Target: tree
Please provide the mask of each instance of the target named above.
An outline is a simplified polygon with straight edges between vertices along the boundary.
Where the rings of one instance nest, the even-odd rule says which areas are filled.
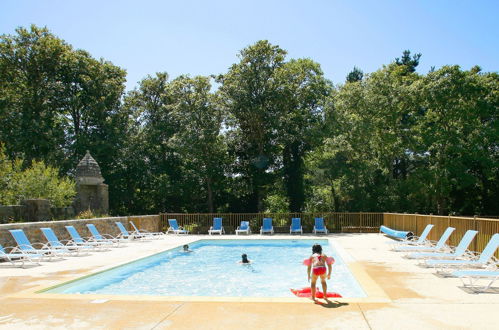
[[[242,50],[239,55],[240,62],[231,66],[228,73],[217,78],[220,85],[219,96],[225,111],[229,114],[227,122],[229,147],[236,160],[234,172],[241,174],[248,192],[243,192],[241,197],[247,200],[244,207],[248,211],[263,211],[263,201],[265,194],[265,186],[271,185],[275,176],[275,168],[278,151],[276,143],[277,132],[275,129],[280,112],[279,104],[280,100],[280,83],[276,76],[276,70],[283,66],[286,52],[277,46],[271,45],[268,41],[262,40]]]
[[[87,52],[80,50],[67,52],[60,64],[61,68],[57,78],[61,85],[59,107],[64,118],[66,134],[65,138],[68,160],[65,167],[69,169],[80,160],[87,150],[92,150],[93,155],[98,159],[104,174],[107,174],[114,165],[118,151],[123,145],[126,140],[125,136],[129,113],[123,111],[120,102],[124,89],[126,71],[103,60],[98,61],[92,58]]]
[[[276,123],[278,132],[277,140],[282,148],[282,170],[284,183],[290,211],[295,212],[302,212],[305,200],[304,177],[304,158],[307,152],[311,150],[320,143],[322,136],[323,121],[324,117],[323,108],[324,102],[331,89],[330,83],[324,77],[320,65],[309,59],[289,60],[278,70],[277,75],[281,85],[280,100],[280,114],[279,119]]]
[[[360,81],[363,79],[364,73],[358,68],[354,66],[353,70],[348,74],[346,78],[346,82],[350,83]]]
[[[138,88],[128,93],[124,100],[124,108],[133,115],[135,122],[131,131],[130,143],[125,149],[127,154],[121,172],[122,179],[126,173],[127,179],[122,181],[121,185],[126,187],[127,196],[123,196],[121,203],[127,203],[128,207],[121,204],[120,208],[128,208],[130,212],[145,212],[179,210],[187,204],[183,199],[185,195],[183,191],[186,183],[182,180],[182,172],[181,161],[171,142],[172,138],[179,128],[171,114],[173,101],[168,86],[168,73],[162,72],[152,76],[148,76],[141,81]]]
[[[181,76],[170,82],[169,89],[172,98],[171,109],[172,118],[178,123],[179,128],[172,138],[172,142],[183,161],[185,169],[191,178],[198,177],[200,183],[197,187],[202,193],[195,194],[191,197],[205,195],[207,209],[211,214],[215,209],[214,196],[220,188],[223,181],[226,158],[226,147],[224,139],[220,133],[223,119],[222,112],[215,104],[214,95],[210,93],[211,86],[209,78],[200,76],[192,78],[185,76]]]
[[[499,77],[496,73],[480,74],[479,70],[461,71],[458,66],[445,66],[440,69],[430,73],[416,86],[421,96],[421,103],[425,110],[425,115],[418,123],[422,146],[425,151],[425,157],[428,164],[424,177],[428,198],[434,210],[440,214],[448,214],[448,212],[456,212],[460,214],[496,214],[499,210],[497,206],[499,155],[497,145],[499,130],[497,122],[497,106],[499,100],[496,92],[499,86]]]
[[[120,166],[121,152],[127,143],[127,128],[129,124],[129,113],[123,112],[120,102],[124,89],[126,71],[106,61],[94,59],[84,50],[75,50],[69,45],[49,32],[47,28],[39,28],[33,25],[30,30],[19,28],[14,36],[4,35],[0,37],[0,139],[5,142],[6,151],[11,158],[22,156],[24,167],[29,167],[33,160],[40,160],[59,169],[61,174],[70,173],[88,148],[98,160],[104,176],[111,189],[111,204],[113,204],[113,192],[116,169]]]
[[[405,67],[407,72],[410,73],[415,72],[416,68],[419,64],[419,61],[422,55],[421,53],[414,54],[411,59],[411,54],[410,50],[404,50],[403,53],[402,57],[400,59],[398,58],[395,59],[395,63],[400,66],[404,66]]]
[[[317,188],[312,186],[312,190],[320,192],[323,196],[328,192],[332,195],[326,198],[332,210],[371,211],[393,210],[408,204],[405,190],[409,166],[414,144],[412,130],[414,124],[416,107],[412,101],[414,98],[409,87],[419,77],[415,74],[407,74],[396,65],[390,65],[371,74],[357,83],[348,83],[338,88],[326,106],[327,124],[325,130],[328,134],[321,147],[312,155],[308,162],[311,166],[308,177]],[[311,175],[318,175],[317,180]],[[312,205],[319,205],[316,200]]]
[[[61,68],[60,64],[70,47],[61,40],[50,34],[46,28],[39,28],[33,25],[29,31],[23,28],[18,28],[15,36],[4,35],[0,37],[0,86],[0,140],[4,141],[7,152],[11,157],[22,154],[27,166],[34,159],[43,159],[52,164],[56,164],[59,159],[64,159],[63,149],[61,147],[65,145],[65,123],[61,115],[60,101],[63,97],[60,93],[62,85],[57,76]]]

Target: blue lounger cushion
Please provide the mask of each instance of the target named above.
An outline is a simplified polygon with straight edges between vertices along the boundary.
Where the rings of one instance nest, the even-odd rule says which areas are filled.
[[[382,225],[380,228],[380,232],[382,232],[389,236],[400,239],[410,239],[410,238],[415,235],[412,232],[408,231],[398,231],[387,227]]]

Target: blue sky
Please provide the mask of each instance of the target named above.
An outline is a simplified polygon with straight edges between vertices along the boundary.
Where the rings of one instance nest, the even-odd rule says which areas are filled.
[[[310,58],[321,64],[326,77],[335,83],[341,83],[355,65],[365,72],[371,72],[392,61],[406,49],[423,54],[418,71],[425,74],[433,65],[437,68],[447,64],[458,64],[465,70],[479,64],[484,71],[499,71],[499,18],[499,1],[430,0],[426,1],[381,0],[349,1],[281,1],[239,0],[213,1],[87,0],[83,1],[53,0],[2,0],[0,4],[0,34],[14,34],[17,26],[28,27],[32,24],[48,27],[50,31],[76,48],[88,50],[95,58],[103,58],[127,70],[127,89],[133,89],[146,75],[166,71],[173,78],[181,74],[204,75],[224,73],[234,63],[238,61],[237,54],[241,49],[262,39],[266,39],[288,51],[288,58]]]

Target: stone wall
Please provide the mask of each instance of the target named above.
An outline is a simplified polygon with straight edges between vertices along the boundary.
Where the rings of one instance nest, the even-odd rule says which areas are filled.
[[[67,225],[71,225],[75,227],[83,238],[92,236],[85,225],[93,222],[101,234],[109,234],[116,237],[120,232],[115,222],[121,222],[130,232],[131,226],[129,223],[129,219],[133,221],[136,226],[140,229],[144,229],[150,231],[157,231],[159,226],[159,215],[149,215],[151,216],[115,217],[71,220],[51,221],[20,223],[0,224],[0,243],[5,247],[17,246],[9,230],[14,229],[23,229],[28,238],[32,244],[37,243],[46,243],[47,241],[39,228],[48,227],[52,228],[59,240],[69,240],[70,236],[65,227]]]
[[[25,212],[24,219],[31,222],[44,221],[52,220],[52,216],[50,210],[50,204],[49,200],[45,199],[25,199],[20,203],[25,207],[24,210]]]
[[[71,206],[67,207],[59,207],[61,208],[53,207],[51,208],[52,220],[61,220],[72,219],[74,218],[76,214],[74,208]]]
[[[30,222],[64,219],[69,219],[74,218],[75,214],[74,208],[72,206],[59,208],[54,207],[50,207],[47,214],[47,209],[43,207],[39,208],[35,207],[36,201],[35,204],[30,207],[25,203],[22,205],[0,205],[0,223],[9,223],[13,221],[21,221],[19,220]]]
[[[0,223],[6,223],[11,221],[12,220],[16,220],[23,219],[24,211],[25,206],[19,205],[0,205]]]

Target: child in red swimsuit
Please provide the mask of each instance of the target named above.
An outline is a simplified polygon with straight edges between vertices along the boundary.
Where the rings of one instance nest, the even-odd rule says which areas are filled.
[[[332,267],[332,263],[334,263],[334,258],[328,257],[322,253],[322,248],[320,244],[315,244],[312,248],[313,253],[307,261],[306,264],[308,265],[307,269],[308,281],[312,279],[311,284],[311,295],[313,301],[316,302],[315,296],[316,288],[316,282],[318,277],[320,277],[325,298],[326,296],[327,290],[326,275],[328,280],[330,278]]]

